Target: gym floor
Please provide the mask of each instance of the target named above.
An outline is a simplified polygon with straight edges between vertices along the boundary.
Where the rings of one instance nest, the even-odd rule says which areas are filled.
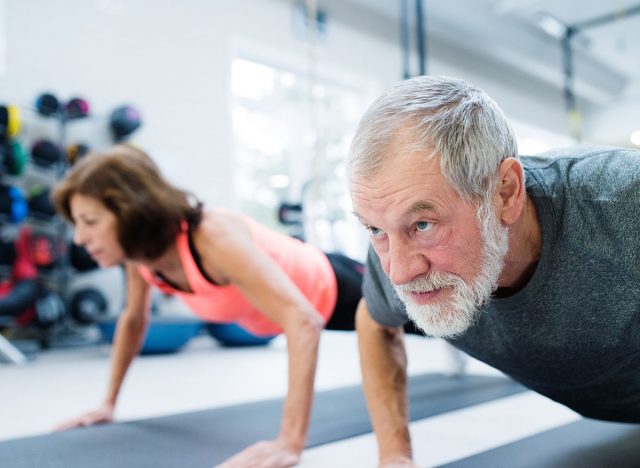
[[[203,335],[194,339],[178,354],[138,357],[125,383],[116,416],[119,421],[142,419],[283,396],[286,388],[286,352],[284,339],[278,338],[265,348],[220,348],[209,336]],[[56,423],[92,407],[99,402],[106,389],[109,367],[109,346],[47,350],[24,366],[0,364],[0,399],[4,402],[0,427],[0,441],[47,433]],[[422,467],[450,462],[578,419],[576,414],[531,392],[516,395],[416,422],[411,425],[416,459]],[[316,388],[322,390],[360,384],[360,377],[356,338],[354,333],[324,331],[322,339]],[[366,435],[307,450],[304,455],[302,467],[375,467],[377,454],[374,436]],[[415,375],[427,372],[447,372],[454,368],[453,354],[443,341],[408,336],[409,375]],[[497,371],[471,358],[467,364],[467,374],[500,375]]]

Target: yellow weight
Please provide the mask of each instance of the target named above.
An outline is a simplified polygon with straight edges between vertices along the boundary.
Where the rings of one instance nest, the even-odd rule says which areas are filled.
[[[13,105],[8,105],[7,107],[8,115],[7,135],[11,138],[15,137],[20,131],[21,125],[21,119],[20,110],[17,106]]]

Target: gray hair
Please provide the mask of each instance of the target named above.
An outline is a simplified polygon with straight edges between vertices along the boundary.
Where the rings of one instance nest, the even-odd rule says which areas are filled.
[[[434,148],[440,156],[441,169],[444,177],[462,198],[471,201],[485,198],[490,195],[497,180],[497,168],[506,157],[517,157],[517,144],[514,133],[501,109],[485,92],[460,79],[447,77],[421,76],[398,83],[375,101],[362,118],[351,146],[349,162],[349,175],[366,177],[378,174],[390,157],[389,147],[393,138],[403,129],[402,150],[409,150]]]

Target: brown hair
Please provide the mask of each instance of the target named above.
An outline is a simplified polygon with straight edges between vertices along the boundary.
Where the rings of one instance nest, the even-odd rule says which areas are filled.
[[[198,226],[202,218],[202,204],[191,194],[175,187],[164,179],[159,169],[150,157],[142,151],[127,145],[118,145],[103,153],[90,153],[80,160],[54,189],[52,196],[53,203],[57,211],[68,220],[73,223],[70,207],[70,201],[74,193],[92,197],[103,203],[117,218],[118,240],[128,258],[154,260],[164,253],[174,241],[183,221],[187,222],[190,227]]]

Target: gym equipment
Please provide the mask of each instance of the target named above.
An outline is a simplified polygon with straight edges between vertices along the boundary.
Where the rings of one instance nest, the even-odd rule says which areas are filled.
[[[65,104],[64,109],[65,117],[68,119],[77,119],[86,117],[89,115],[90,107],[88,102],[84,99],[80,97],[73,97]]]
[[[265,345],[275,338],[275,336],[270,336],[264,337],[253,335],[241,327],[235,324],[213,323],[206,323],[205,326],[207,332],[224,346],[229,347],[252,346],[260,346]]]
[[[9,173],[13,165],[13,154],[12,149],[10,145],[7,141],[0,140],[0,173],[4,172]]]
[[[8,116],[9,116],[7,132],[9,138],[13,138],[19,134],[21,127],[21,117],[20,110],[17,106],[13,105],[8,105]]]
[[[10,146],[7,141],[0,140],[0,176],[4,172],[11,172],[9,171],[13,164],[13,156],[12,151]]]
[[[139,112],[134,108],[127,105],[123,105],[113,110],[110,116],[110,128],[115,142],[123,140],[127,136],[131,134],[139,128],[142,124]]]
[[[42,219],[49,219],[56,215],[55,209],[50,199],[50,188],[43,185],[36,185],[29,190],[28,196],[29,214],[34,217]]]
[[[14,364],[23,364],[27,362],[27,357],[17,348],[8,340],[0,333],[0,356]]]
[[[300,203],[293,204],[284,202],[280,204],[278,211],[278,218],[280,222],[284,225],[290,225],[301,226],[303,223],[303,205]]]
[[[94,270],[100,266],[92,258],[84,247],[71,242],[69,246],[69,261],[72,267],[79,272],[86,272]]]
[[[202,327],[202,323],[200,321],[171,317],[153,317],[149,326],[145,340],[141,349],[141,354],[160,354],[176,352],[198,334]],[[112,343],[116,325],[116,319],[97,322],[102,336],[105,341]]]
[[[104,295],[96,289],[90,288],[77,291],[73,294],[70,303],[70,310],[72,318],[79,323],[84,324],[92,324],[103,318],[108,312],[108,303]]]
[[[7,139],[8,137],[9,114],[7,106],[0,105],[0,139]]]
[[[302,203],[292,203],[282,202],[278,208],[278,219],[280,223],[290,228],[288,234],[293,237],[302,241],[305,241],[304,219],[304,207]]]
[[[41,93],[37,98],[35,104],[36,109],[39,114],[45,116],[51,116],[57,114],[60,110],[60,103],[58,99],[54,94],[50,93]]]
[[[76,162],[84,156],[90,151],[90,147],[88,145],[81,143],[77,143],[71,145],[67,147],[67,161],[69,166],[73,166]]]
[[[56,293],[50,292],[37,299],[35,305],[36,317],[39,324],[46,326],[51,326],[60,320],[65,315],[66,310],[64,302],[60,296]]]
[[[16,248],[14,242],[8,241],[0,240],[0,291],[2,288],[2,283],[7,280],[10,280],[13,272],[13,267],[16,260],[17,255]]]
[[[48,140],[43,139],[35,142],[31,149],[31,156],[34,163],[42,167],[52,167],[63,159],[62,152],[58,146]]]
[[[28,215],[28,205],[24,195],[20,189],[16,187],[8,185],[0,184],[0,215],[5,215],[12,223],[19,223]]]
[[[27,155],[24,149],[20,143],[14,140],[9,142],[4,141],[0,141],[0,165],[2,169],[11,175],[17,176],[22,174],[26,165]]]
[[[29,243],[29,250],[32,261],[39,269],[50,269],[54,267],[59,257],[59,250],[57,247],[55,238],[47,234],[32,234]]]
[[[10,241],[0,240],[0,265],[4,265],[13,266],[17,256],[16,248],[14,242]]]
[[[115,466],[152,466],[156,468],[213,466],[220,463],[247,446],[259,440],[273,439],[277,435],[282,414],[283,399],[274,399],[137,421],[88,427],[84,429],[0,442],[0,459],[10,461],[6,468],[40,467],[45,468],[105,468]],[[409,377],[408,384],[411,420],[418,420],[518,393],[524,390],[521,386],[501,377],[467,376],[448,378],[435,373]],[[360,385],[318,392],[315,395],[308,438],[307,447],[313,447],[369,433],[371,426],[361,386]]]
[[[20,111],[18,107],[14,105],[0,105],[0,139],[6,140],[14,137],[19,133],[21,126],[21,120]]]

